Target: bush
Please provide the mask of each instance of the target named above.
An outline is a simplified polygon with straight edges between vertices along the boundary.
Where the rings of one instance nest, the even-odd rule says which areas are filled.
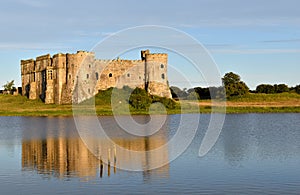
[[[163,104],[166,108],[170,109],[174,109],[176,106],[176,104],[174,100],[164,97],[156,96],[151,96],[152,101],[151,102],[151,103],[155,103],[159,102]]]
[[[148,109],[151,104],[152,101],[150,97],[146,91],[147,90],[139,89],[141,88],[137,88],[135,89],[134,89],[130,96],[129,101],[129,103],[133,108],[138,109]]]

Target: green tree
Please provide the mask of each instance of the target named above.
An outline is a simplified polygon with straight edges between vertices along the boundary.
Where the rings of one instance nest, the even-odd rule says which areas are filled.
[[[289,92],[289,87],[285,84],[280,84],[278,85],[274,85],[275,92],[278,93]]]
[[[249,89],[247,85],[242,81],[240,76],[232,72],[228,72],[230,73],[226,73],[222,79],[223,83],[225,87],[226,93],[226,97],[239,96],[245,95],[245,94],[249,93]]]
[[[232,72],[228,72],[230,73],[226,73],[222,79],[223,83],[225,86],[231,84],[235,84],[239,82],[240,82],[241,79],[240,76]]]
[[[170,89],[172,96],[172,98],[185,99],[188,95],[188,93],[184,90],[186,89],[181,90],[180,88],[173,86],[171,86]]]
[[[267,84],[261,84],[256,87],[256,92],[258,93],[262,93],[271,94],[275,93],[275,89],[273,85]]]
[[[14,80],[13,80],[9,82],[8,82],[4,85],[3,86],[5,91],[9,91],[10,92],[14,90],[15,90],[14,84]]]
[[[295,88],[295,92],[299,94],[300,94],[300,85],[297,85]]]
[[[289,90],[288,86],[286,84],[282,84],[276,85],[278,84],[273,85],[267,84],[261,84],[256,87],[256,92],[259,93],[263,93],[270,94],[279,93],[288,92]]]

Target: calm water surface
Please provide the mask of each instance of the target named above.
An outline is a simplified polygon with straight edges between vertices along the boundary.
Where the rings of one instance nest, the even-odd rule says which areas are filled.
[[[223,129],[219,139],[211,151],[205,157],[199,157],[198,152],[202,139],[208,125],[210,115],[202,115],[197,135],[188,149],[178,158],[172,162],[158,169],[135,172],[117,169],[118,165],[127,165],[149,167],[152,163],[170,158],[168,148],[159,155],[146,155],[140,159],[134,160],[118,151],[104,140],[100,140],[96,143],[100,153],[111,157],[109,165],[95,157],[87,148],[78,135],[72,118],[22,117],[0,117],[0,194],[146,194],[160,193],[171,194],[295,194],[300,194],[300,114],[240,114],[238,115],[227,115]],[[168,142],[176,130],[181,115],[169,115],[166,123],[159,132],[148,138],[129,136],[118,129],[114,123],[112,117],[101,117],[99,120],[112,128],[108,133],[112,140],[117,144],[128,149],[142,151],[154,149]],[[136,116],[135,121],[147,121],[147,116]]]

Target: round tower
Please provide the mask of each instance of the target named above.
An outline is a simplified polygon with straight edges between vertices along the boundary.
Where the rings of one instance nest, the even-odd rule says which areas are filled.
[[[145,88],[150,94],[164,97],[171,98],[171,93],[168,84],[167,72],[168,54],[151,54],[147,49],[145,53],[144,52],[145,58]],[[142,58],[143,60],[143,55]]]

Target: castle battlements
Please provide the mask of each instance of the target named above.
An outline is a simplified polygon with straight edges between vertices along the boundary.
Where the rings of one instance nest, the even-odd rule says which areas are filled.
[[[168,54],[152,54],[149,50],[141,51],[141,59],[134,60],[122,59],[95,59],[95,53],[84,51],[78,51],[74,54],[64,53],[59,53],[52,56],[48,54],[36,57],[36,59],[21,60],[22,88],[23,94],[32,99],[42,99],[47,104],[55,103],[56,104],[69,104],[73,102],[72,97],[75,91],[81,90],[82,97],[77,100],[77,103],[94,95],[100,90],[104,90],[113,87],[121,88],[124,86],[128,86],[132,88],[139,87],[145,89],[151,94],[171,98],[171,94],[169,89],[167,77],[167,72]],[[81,86],[78,90],[78,84]]]

